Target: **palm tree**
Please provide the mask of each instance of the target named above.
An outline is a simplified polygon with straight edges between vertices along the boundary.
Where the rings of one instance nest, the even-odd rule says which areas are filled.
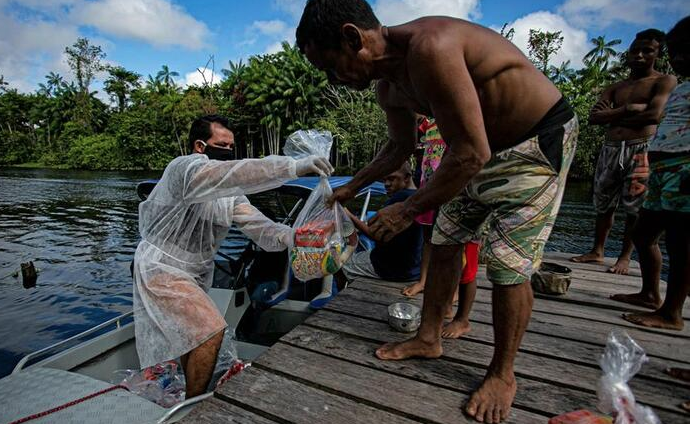
[[[139,81],[140,75],[134,72],[128,70],[120,66],[115,67],[110,67],[108,71],[110,75],[104,82],[104,89],[113,99],[117,100],[118,108],[120,112],[124,111],[127,101],[127,97],[131,92],[134,89],[140,86],[140,82]]]
[[[603,69],[608,69],[609,59],[616,56],[618,52],[612,47],[621,44],[621,39],[615,39],[607,42],[604,36],[599,36],[590,40],[590,41],[595,47],[584,56],[584,61],[589,65],[595,64],[600,66]]]
[[[175,71],[171,71],[167,65],[162,65],[162,69],[156,74],[156,80],[162,82],[166,87],[170,88],[175,86],[175,82],[173,78],[179,76],[179,73]]]
[[[563,61],[559,67],[551,66],[549,70],[549,76],[551,80],[555,83],[565,83],[573,80],[576,76],[576,72],[570,66],[570,60],[564,62]]]

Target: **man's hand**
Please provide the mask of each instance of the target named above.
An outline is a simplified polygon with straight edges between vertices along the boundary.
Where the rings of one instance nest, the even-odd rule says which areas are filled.
[[[323,177],[330,176],[333,170],[332,166],[327,159],[313,155],[304,158],[296,160],[296,174],[301,177],[308,174],[315,173]]]
[[[334,190],[332,195],[327,201],[327,206],[331,207],[336,201],[342,204],[354,198],[357,193],[357,191],[353,189],[347,183],[346,185],[339,187]]]
[[[599,101],[592,107],[592,112],[598,112],[607,109],[611,109],[612,105],[610,101],[603,99]]]
[[[398,202],[379,210],[377,213],[368,223],[369,228],[375,240],[384,242],[388,242],[396,235],[408,228],[414,222],[414,217],[409,214],[404,202]]]
[[[642,112],[646,110],[648,106],[647,104],[641,103],[629,103],[631,104],[626,104],[626,111],[631,112]]]

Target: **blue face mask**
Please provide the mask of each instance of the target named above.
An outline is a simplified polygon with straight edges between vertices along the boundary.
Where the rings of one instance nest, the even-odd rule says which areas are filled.
[[[234,153],[233,149],[229,148],[222,148],[214,146],[209,145],[202,141],[200,142],[204,144],[205,148],[203,153],[206,154],[209,159],[214,160],[218,160],[225,161],[234,159]]]

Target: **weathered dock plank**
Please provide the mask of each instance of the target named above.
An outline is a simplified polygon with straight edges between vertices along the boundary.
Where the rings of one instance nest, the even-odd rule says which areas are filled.
[[[480,269],[479,288],[471,316],[471,332],[458,340],[443,340],[443,356],[433,360],[379,361],[373,353],[384,342],[404,340],[412,335],[394,332],[387,323],[387,305],[397,301],[407,301],[421,305],[421,295],[411,300],[399,294],[404,283],[358,279],[321,310],[285,336],[245,370],[216,391],[214,398],[203,403],[184,419],[184,423],[302,423],[325,422],[337,424],[378,423],[473,423],[462,412],[462,407],[482,379],[493,354],[493,329],[491,325],[491,286]],[[690,416],[679,407],[680,402],[690,399],[690,384],[674,380],[662,371],[669,366],[690,366],[690,325],[680,332],[637,327],[621,319],[621,312],[645,310],[613,301],[608,298],[611,293],[630,292],[640,287],[639,265],[632,264],[630,277],[605,274],[606,265],[570,263],[570,254],[548,253],[547,259],[573,268],[573,283],[567,295],[557,297],[537,294],[532,317],[515,363],[518,391],[508,423],[545,423],[550,416],[581,408],[596,409],[596,386],[601,373],[598,362],[608,334],[614,328],[625,330],[644,347],[650,359],[630,384],[638,401],[652,407],[665,424],[688,423]],[[690,319],[690,305],[685,305],[684,318]]]

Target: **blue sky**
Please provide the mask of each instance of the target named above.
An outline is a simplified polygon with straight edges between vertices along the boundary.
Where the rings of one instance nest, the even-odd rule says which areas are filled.
[[[51,69],[66,76],[70,73],[61,53],[80,36],[86,36],[105,50],[108,62],[121,65],[142,75],[155,74],[164,63],[181,74],[176,80],[181,84],[199,83],[202,79],[196,69],[204,66],[212,54],[214,58],[216,74],[232,60],[246,59],[249,55],[274,52],[283,40],[293,41],[295,28],[305,0],[0,0],[0,72],[11,85],[23,91],[33,91]],[[544,0],[518,1],[480,0],[369,0],[383,24],[396,24],[422,16],[439,14],[460,17],[497,29],[507,22],[517,30],[513,41],[524,50],[529,29],[561,30],[565,38],[562,50],[554,60],[555,64],[568,59],[576,68],[590,47],[589,38],[604,34],[607,39],[621,38],[626,46],[638,30],[651,27],[667,30],[681,17],[690,14],[690,0]]]

